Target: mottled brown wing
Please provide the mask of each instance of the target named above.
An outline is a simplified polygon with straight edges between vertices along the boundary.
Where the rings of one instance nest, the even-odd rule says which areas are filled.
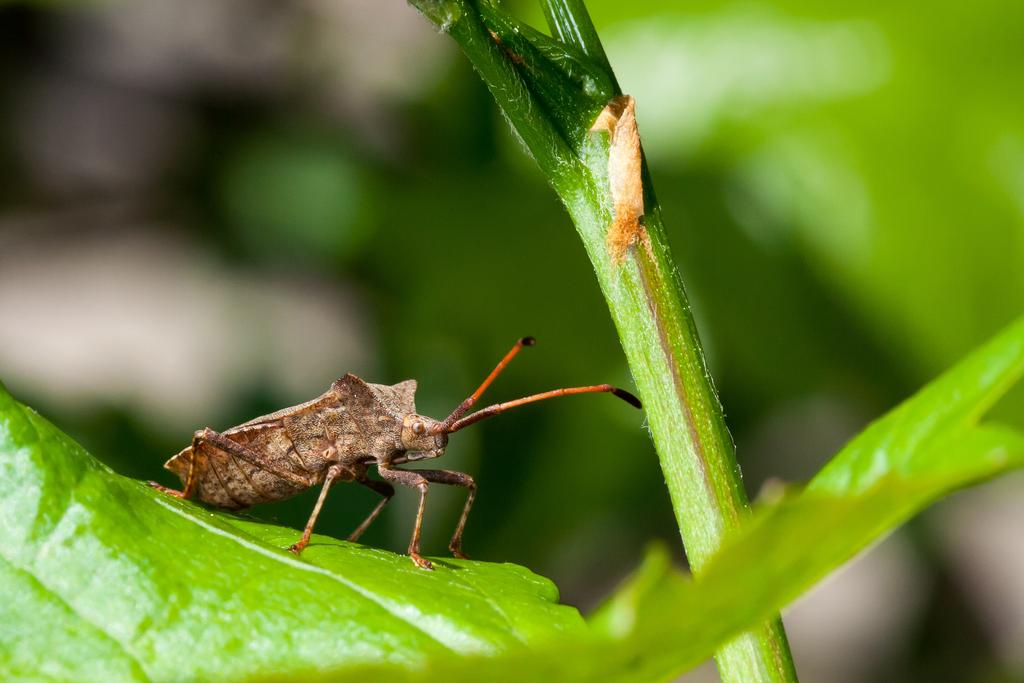
[[[164,465],[178,475],[186,486],[191,471],[197,496],[204,502],[229,509],[238,509],[261,503],[289,498],[322,481],[329,463],[328,449],[335,444],[340,452],[333,456],[335,461],[350,462],[373,453],[396,434],[395,420],[383,410],[376,395],[364,381],[349,373],[332,384],[331,388],[317,399],[250,420],[219,435],[245,449],[241,456],[230,443],[226,448],[204,441],[182,451]]]
[[[317,399],[258,418],[225,433],[230,439],[243,443],[264,456],[268,469],[298,475],[313,474],[319,482],[331,461],[346,461],[351,454],[367,454],[366,436],[373,433],[373,415],[380,412],[375,398],[365,382],[356,376],[349,374],[337,381]],[[329,449],[336,445],[339,452],[331,456]]]
[[[284,420],[289,415],[314,412],[322,407],[337,402],[337,393],[330,389],[318,398],[256,418],[224,432],[223,436],[248,449],[254,457],[246,460],[209,444],[201,444],[196,454],[191,446],[183,450],[168,461],[164,467],[179,475],[185,488],[192,468],[196,497],[209,504],[230,509],[239,509],[257,504],[289,498],[322,481],[323,469],[320,459],[308,461],[299,456],[285,427]],[[261,464],[256,466],[251,460],[255,460]]]
[[[295,495],[323,480],[325,469],[319,462],[307,462],[297,455],[295,446],[283,425],[266,423],[227,433],[228,438],[244,446],[259,458],[259,466],[255,465],[229,453],[231,466],[227,471],[228,475],[234,475],[239,487],[251,492],[248,496],[241,496],[242,501],[247,505],[286,499]],[[220,454],[211,464],[219,468],[224,454]],[[240,499],[233,489],[229,489],[234,499]]]
[[[323,480],[322,472],[307,470],[286,456],[289,444],[283,427],[251,427],[228,435],[217,435],[238,445],[226,444],[230,448],[223,448],[217,444],[202,439],[194,446],[185,449],[167,462],[166,467],[177,474],[186,487],[190,475],[194,478],[195,496],[206,503],[229,509],[241,509],[252,505],[290,498]]]
[[[197,496],[206,503],[229,509],[239,509],[262,503],[284,500],[298,494],[317,483],[317,476],[310,474],[306,475],[307,482],[303,486],[271,473],[265,468],[256,466],[208,443],[199,445],[197,464]]]

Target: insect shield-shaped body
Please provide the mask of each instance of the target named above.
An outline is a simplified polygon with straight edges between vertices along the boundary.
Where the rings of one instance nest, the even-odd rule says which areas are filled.
[[[468,489],[467,500],[448,549],[461,558],[461,536],[475,496],[476,484],[469,475],[446,470],[403,470],[397,465],[442,456],[450,434],[478,421],[523,404],[574,393],[610,392],[640,408],[640,402],[626,391],[607,385],[558,389],[491,406],[466,416],[467,412],[520,349],[534,342],[529,336],[516,343],[478,389],[442,422],[416,413],[414,401],[416,383],[413,379],[394,385],[370,384],[348,373],[317,399],[266,415],[220,433],[208,428],[195,432],[192,444],[170,459],[164,466],[179,476],[184,484],[180,492],[150,482],[154,487],[176,497],[194,498],[218,507],[235,510],[292,497],[313,486],[322,485],[320,495],[300,540],[289,549],[299,554],[307,544],[330,486],[337,481],[357,482],[379,493],[383,498],[348,539],[356,541],[394,494],[394,483],[419,489],[420,503],[408,552],[416,565],[430,569],[432,564],[418,553],[427,492],[431,483],[459,486]],[[382,480],[370,479],[367,471],[373,464]]]

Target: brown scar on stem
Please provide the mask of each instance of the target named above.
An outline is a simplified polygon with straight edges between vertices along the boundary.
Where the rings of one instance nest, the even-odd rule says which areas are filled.
[[[635,101],[632,96],[622,95],[611,100],[598,116],[591,127],[590,132],[607,132],[610,136],[608,166],[608,175],[613,207],[613,217],[606,236],[606,245],[614,261],[620,263],[629,248],[639,243],[650,253],[651,246],[648,234],[643,224],[644,208],[642,174],[642,158],[639,134],[635,117]]]
[[[513,63],[522,65],[526,63],[523,57],[515,53],[509,48],[504,43],[496,32],[492,30],[487,30],[493,41],[501,50]]]

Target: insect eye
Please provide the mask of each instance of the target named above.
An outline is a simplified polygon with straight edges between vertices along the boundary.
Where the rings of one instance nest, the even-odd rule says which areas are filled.
[[[422,422],[414,422],[412,426],[412,430],[414,434],[418,435],[422,435],[426,432],[425,426]]]

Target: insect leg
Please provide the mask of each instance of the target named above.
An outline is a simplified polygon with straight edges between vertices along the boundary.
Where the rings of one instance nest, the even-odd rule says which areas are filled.
[[[395,493],[394,487],[389,483],[376,481],[365,478],[355,480],[359,483],[375,491],[383,497],[367,517],[349,536],[347,540],[355,543],[376,518]]]
[[[428,480],[417,471],[410,471],[390,468],[383,466],[378,466],[378,472],[385,480],[405,486],[418,488],[420,492],[420,501],[412,535],[409,546],[408,553],[415,564],[424,569],[432,569],[432,563],[419,555],[421,532],[427,494],[429,486]]]
[[[154,481],[148,481],[147,485],[165,494],[178,498],[187,498],[185,491],[177,490],[160,484]]]
[[[332,465],[328,469],[319,497],[305,527],[303,534],[300,540],[288,549],[296,554],[300,554],[308,543],[316,521],[331,485],[335,479],[341,474],[342,470],[340,466],[336,465]]]
[[[417,472],[429,481],[433,483],[462,487],[468,489],[468,495],[458,523],[449,545],[449,549],[455,557],[467,559],[461,549],[462,537],[468,516],[476,495],[476,485],[474,479],[469,475],[458,472],[446,470],[417,470]]]

